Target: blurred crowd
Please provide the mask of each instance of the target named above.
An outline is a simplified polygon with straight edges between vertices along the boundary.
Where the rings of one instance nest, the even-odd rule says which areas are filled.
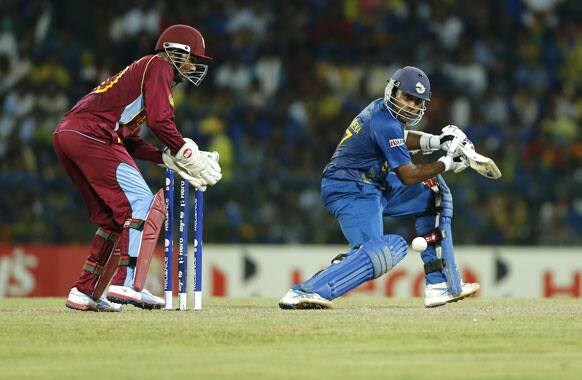
[[[194,138],[203,149],[220,151],[224,180],[206,193],[205,241],[219,243],[344,243],[337,224],[320,203],[319,192],[320,174],[349,122],[369,101],[382,96],[387,79],[401,65],[415,65],[427,72],[432,84],[432,100],[420,129],[436,134],[449,122],[464,129],[481,153],[495,158],[504,175],[500,181],[490,181],[469,170],[458,175],[445,174],[455,198],[454,232],[456,244],[572,245],[582,243],[582,97],[582,7],[579,1],[539,0],[443,1],[386,0],[210,1],[127,1],[119,2],[3,0],[0,9],[0,242],[88,242],[96,227],[89,223],[81,198],[60,167],[51,144],[52,131],[63,114],[98,83],[140,57],[152,52],[159,33],[170,24],[183,23],[197,27],[206,38],[207,54],[214,57],[202,86],[182,85],[175,89],[176,124],[184,135]],[[153,191],[163,185],[165,171],[155,165],[139,164]],[[415,229],[411,220],[386,220],[386,229],[412,238]]]

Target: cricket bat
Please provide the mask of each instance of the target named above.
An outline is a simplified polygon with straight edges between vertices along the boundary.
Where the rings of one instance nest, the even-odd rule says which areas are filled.
[[[496,164],[492,159],[482,155],[476,152],[472,144],[469,144],[462,146],[461,151],[462,155],[466,158],[468,162],[470,167],[481,175],[487,178],[492,179],[497,179],[501,178],[502,174],[500,170]]]

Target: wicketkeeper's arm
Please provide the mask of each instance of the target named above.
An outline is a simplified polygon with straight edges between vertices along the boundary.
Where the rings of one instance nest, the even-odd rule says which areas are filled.
[[[131,156],[137,159],[154,163],[159,164],[163,164],[162,155],[162,151],[155,146],[145,141],[141,136],[137,135],[138,136],[131,136],[127,137],[122,141],[126,149]]]
[[[156,137],[166,146],[170,148],[173,154],[176,154],[184,144],[183,136],[178,130],[175,124],[172,94],[173,72],[167,69],[167,63],[156,58],[152,60],[144,76],[142,88],[144,96],[144,107],[147,120],[147,125]]]

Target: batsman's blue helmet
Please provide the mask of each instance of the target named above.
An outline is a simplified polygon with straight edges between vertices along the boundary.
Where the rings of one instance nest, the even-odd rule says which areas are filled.
[[[401,121],[408,126],[412,126],[418,124],[422,118],[426,109],[425,102],[430,100],[431,93],[430,86],[430,82],[426,74],[421,70],[415,67],[409,66],[398,69],[389,80],[385,89],[384,102],[387,108],[393,116]],[[412,111],[404,108],[409,108],[395,97],[397,89],[411,96],[420,99],[422,102],[420,107],[412,107]]]

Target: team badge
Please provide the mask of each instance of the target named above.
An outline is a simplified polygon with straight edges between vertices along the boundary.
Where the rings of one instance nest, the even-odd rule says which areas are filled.
[[[419,94],[423,94],[426,90],[425,86],[420,82],[417,82],[416,87],[416,92]]]

